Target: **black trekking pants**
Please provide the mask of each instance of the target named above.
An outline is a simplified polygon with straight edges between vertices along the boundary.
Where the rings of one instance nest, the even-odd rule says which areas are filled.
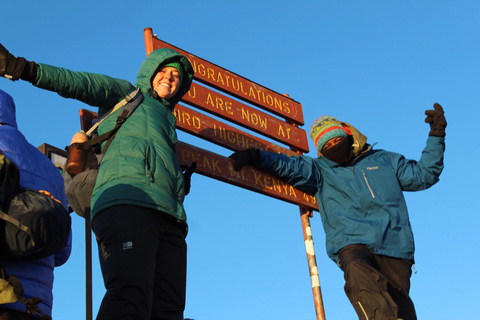
[[[31,316],[24,312],[19,311],[15,310],[11,310],[3,308],[0,308],[0,320],[36,320],[40,319],[32,315]]]
[[[338,263],[344,272],[345,284],[345,291],[360,320],[395,320],[399,319],[410,320],[417,320],[413,303],[409,296],[411,271],[413,261],[405,259],[401,259],[375,254],[363,244],[353,244],[345,247],[340,250]]]
[[[158,320],[162,319],[175,320],[183,320],[183,314],[185,306],[186,278],[186,259],[187,249],[185,239],[187,232],[186,223],[178,220],[168,214],[152,209],[129,205],[120,205],[103,210],[93,219],[93,227],[99,248],[100,264],[104,280],[106,291],[97,316],[97,320]]]

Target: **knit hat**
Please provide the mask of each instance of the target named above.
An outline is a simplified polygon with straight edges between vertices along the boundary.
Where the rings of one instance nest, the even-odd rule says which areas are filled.
[[[182,65],[181,63],[177,61],[172,61],[174,62],[170,62],[162,66],[165,67],[172,67],[177,69],[179,73],[180,79],[180,84],[182,83],[184,70]]]
[[[315,121],[312,125],[310,131],[310,135],[315,144],[318,151],[321,152],[324,145],[328,141],[333,138],[338,137],[347,137],[347,132],[343,125],[336,118],[328,116],[322,116]]]

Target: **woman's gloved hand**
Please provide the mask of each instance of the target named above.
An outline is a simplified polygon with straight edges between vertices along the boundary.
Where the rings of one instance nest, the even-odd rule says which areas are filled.
[[[0,45],[0,76],[1,76],[13,81],[20,79],[27,81],[32,82],[36,79],[37,71],[37,64],[32,61],[28,61],[22,57],[16,57],[11,54],[1,43]]]
[[[183,173],[184,179],[184,189],[185,195],[188,195],[190,191],[191,187],[191,177],[192,175],[196,169],[197,164],[196,162],[192,162],[192,164],[184,169]]]

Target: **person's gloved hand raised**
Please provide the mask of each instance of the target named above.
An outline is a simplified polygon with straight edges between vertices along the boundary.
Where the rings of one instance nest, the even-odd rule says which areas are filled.
[[[441,105],[435,102],[434,106],[434,110],[426,110],[425,113],[426,117],[425,122],[430,124],[431,129],[429,133],[429,136],[445,137],[446,134],[445,131],[447,124],[444,114],[444,111]]]
[[[27,81],[32,82],[36,79],[37,64],[32,61],[28,61],[22,57],[16,57],[11,54],[1,43],[0,46],[0,76],[1,76],[13,81],[20,79]]]
[[[192,164],[184,169],[183,173],[184,179],[184,189],[185,195],[188,195],[190,191],[191,187],[191,177],[192,175],[196,169],[197,164],[196,162],[192,162]]]
[[[260,159],[260,153],[258,149],[253,148],[249,148],[249,149],[234,152],[233,154],[228,157],[234,160],[235,160],[234,169],[236,171],[240,171],[243,166],[247,165],[256,166]]]

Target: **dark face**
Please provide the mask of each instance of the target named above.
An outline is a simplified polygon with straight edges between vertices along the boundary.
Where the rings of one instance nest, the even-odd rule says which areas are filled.
[[[353,160],[354,156],[352,148],[353,138],[350,136],[345,137],[338,137],[330,139],[322,148],[322,155],[328,159],[337,163],[342,164],[348,163]]]
[[[322,149],[322,153],[323,153],[329,149],[330,149],[336,145],[340,143],[341,143],[347,139],[348,138],[342,137],[336,137],[331,139],[326,142]]]

